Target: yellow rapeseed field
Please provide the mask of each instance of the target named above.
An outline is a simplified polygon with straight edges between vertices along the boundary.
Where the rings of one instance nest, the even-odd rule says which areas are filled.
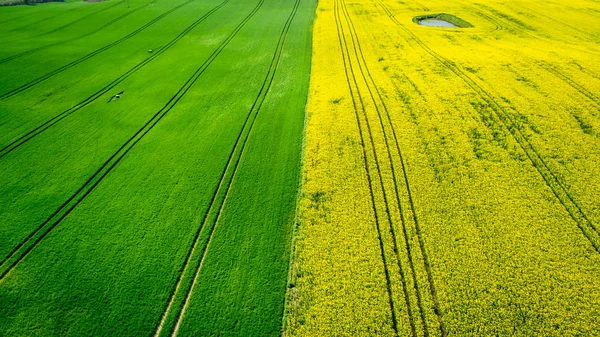
[[[600,3],[592,0],[552,1],[442,0],[319,0],[314,28],[311,85],[307,114],[303,180],[293,266],[285,321],[288,336],[600,336],[600,77]],[[474,26],[470,28],[442,28],[421,26],[413,21],[416,16],[448,13]]]

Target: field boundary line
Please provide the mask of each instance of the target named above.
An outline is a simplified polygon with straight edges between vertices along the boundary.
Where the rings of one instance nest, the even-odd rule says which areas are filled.
[[[165,115],[181,100],[207,68],[211,65],[214,60],[228,44],[233,37],[230,35],[188,79],[184,84],[158,112],[154,115],[111,156],[70,198],[66,201],[24,241],[20,244],[19,248],[6,258],[0,266],[0,281],[27,255],[44,237],[78,206],[112,170],[139,141],[160,122]],[[21,254],[17,254],[20,250]]]
[[[485,90],[453,63],[434,51],[421,40],[411,31],[405,27],[388,14],[390,18],[420,46],[429,54],[466,83],[482,100],[488,104],[498,119],[510,133],[529,159],[533,166],[542,177],[546,184],[551,190],[577,225],[596,251],[600,254],[600,232],[560,180],[548,165],[539,152],[533,145],[502,106],[494,99],[492,95]],[[382,2],[382,8],[386,6]]]
[[[60,41],[28,50],[23,52],[18,53],[0,60],[0,64],[8,62],[18,58],[41,50],[77,40],[94,34],[108,27],[126,17],[150,5],[150,2],[137,8],[131,10],[127,12],[108,22],[95,30],[73,38],[62,41]]]
[[[296,195],[294,216],[291,236],[288,272],[282,317],[281,326],[281,337],[286,337],[286,333],[288,324],[287,318],[289,313],[288,311],[291,294],[289,293],[291,284],[297,277],[294,266],[296,261],[297,251],[296,242],[300,224],[300,215],[301,201],[303,197],[304,175],[303,170],[305,161],[306,145],[306,136],[308,120],[308,95],[310,92],[310,75],[309,76],[309,88],[303,112],[303,119],[302,138],[300,158],[300,172]],[[309,73],[312,74],[312,68],[313,48],[314,16],[310,26],[310,45],[311,52],[309,66]],[[316,2],[313,8],[313,14],[315,13],[318,5]]]
[[[171,336],[176,336],[182,321],[200,273],[216,228],[218,224],[240,164],[255,123],[275,77],[289,28],[297,12],[301,0],[297,0],[280,34],[279,40],[266,76],[255,100],[249,111],[231,152],[217,188],[214,192],[210,205],[205,214],[202,222],[197,231],[193,246],[189,252],[168,305],[155,332],[155,336],[160,336],[163,328],[169,316],[170,310],[175,302],[179,289],[187,271],[192,269],[189,263],[196,251],[202,231],[209,221],[208,237],[201,249],[199,263],[195,269],[193,278],[185,294],[185,299],[177,314],[175,324],[171,332]],[[219,203],[217,213],[213,221],[209,220],[211,212],[215,207],[215,201]],[[223,198],[217,198],[225,184]],[[257,7],[248,19],[258,11]],[[235,160],[232,171],[228,174],[232,165]],[[236,151],[240,154],[235,158]],[[240,140],[243,138],[240,147]]]
[[[228,2],[230,0],[225,0],[212,9],[185,29],[178,35],[147,58],[143,60],[104,87],[82,101],[53,117],[29,131],[7,145],[0,149],[0,159],[59,122],[73,113],[87,106],[129,77],[169,49],[198,25]]]
[[[196,0],[188,0],[180,4],[163,13],[129,34],[92,52],[50,72],[38,78],[11,90],[0,95],[0,100],[4,100],[20,93],[54,76],[93,57],[127,40],[133,37],[175,11],[189,4]]]

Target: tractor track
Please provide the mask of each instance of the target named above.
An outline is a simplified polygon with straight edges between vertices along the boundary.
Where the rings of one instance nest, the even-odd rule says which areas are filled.
[[[555,76],[590,100],[598,107],[600,107],[600,97],[599,97],[576,82],[567,75],[561,72],[549,63],[542,60],[535,60],[531,58],[522,55],[527,61],[529,63],[536,67],[540,68],[545,71]],[[513,26],[513,29],[518,30],[518,25],[505,18],[499,18],[499,20],[505,20],[509,25]],[[532,34],[526,31],[522,31],[523,33],[531,38],[534,38]],[[480,16],[489,17],[488,15],[483,13],[479,11]],[[535,12],[535,13],[540,15],[545,16],[545,15]],[[490,21],[494,19],[489,18]]]
[[[412,32],[388,14],[391,19],[426,52],[467,84],[491,109],[500,123],[510,132],[513,137],[547,185],[591,244],[596,252],[600,253],[600,232],[571,194],[566,186],[561,181],[556,174],[549,166],[535,147],[531,143],[528,137],[524,134],[504,107],[497,102],[492,95],[485,90],[453,63],[434,51],[422,41]],[[384,4],[382,2],[382,8],[386,8]],[[384,9],[387,15],[389,10]]]
[[[240,28],[236,28],[221,44],[187,80],[184,84],[159,111],[155,114],[133,135],[107,160],[103,164],[94,174],[89,177],[87,181],[44,222],[11,252],[0,264],[0,282],[21,261],[66,217],[93,191],[112,170],[139,141],[150,131],[154,128],[170,110],[174,108],[190,89],[197,80],[212,63],[238,32]]]
[[[196,0],[189,0],[176,6],[155,18],[131,33],[113,42],[63,66],[38,78],[0,95],[0,100],[4,100],[20,93],[62,72],[87,60],[121,43],[133,37],[160,20],[175,11],[189,4]]]
[[[228,197],[242,158],[245,152],[246,146],[256,120],[273,82],[281,57],[288,32],[301,0],[297,0],[280,34],[277,46],[264,81],[256,98],[248,113],[229,156],[227,163],[223,169],[219,183],[212,196],[210,203],[196,232],[193,243],[180,270],[179,276],[160,321],[155,332],[156,337],[170,332],[170,336],[176,336],[188,305],[195,285],[198,279],[217,225]],[[186,283],[183,287],[187,289],[183,298],[179,297],[183,302],[177,312],[170,311],[176,301],[184,280],[189,278],[184,277],[193,271],[193,278],[190,283]],[[206,243],[200,244],[203,229],[208,225]],[[248,17],[246,21],[255,14],[264,1],[262,0]],[[174,323],[172,330],[163,330],[165,323]],[[173,322],[166,320],[170,318],[177,320]],[[216,208],[216,214],[212,214]],[[197,247],[201,247],[198,253]]]
[[[125,2],[126,1],[122,0],[111,5],[86,15],[68,23],[64,25],[43,33],[37,36],[37,37],[46,35],[59,31],[79,22],[80,22],[90,17],[98,14],[113,8]]]
[[[31,13],[26,13],[23,15],[12,18],[4,21],[0,22],[0,25],[4,25],[5,23],[21,19],[23,19],[29,16],[36,14],[37,13],[33,13],[29,12]]]
[[[414,223],[427,275],[435,313],[438,320],[440,332],[443,337],[447,335],[442,315],[437,297],[437,293],[431,272],[429,261],[415,208],[405,163],[389,110],[381,93],[368,67],[368,64],[364,56],[358,35],[343,0],[342,1],[344,10],[348,21],[351,34],[353,39],[354,53],[359,65],[360,71],[365,83],[370,96],[378,115],[380,125],[383,133],[393,179],[396,201],[400,214],[404,239],[417,300],[417,305],[419,309],[422,322],[424,336],[429,336],[429,329],[427,325],[421,292],[418,283],[416,270],[412,251],[408,236],[407,226],[407,222],[400,196],[396,172],[397,172],[388,140],[389,131],[386,131],[382,115],[383,111],[389,124],[396,151],[401,163],[401,169],[406,187]],[[381,106],[380,108],[372,91],[375,91],[376,95],[380,102]],[[396,245],[396,237],[392,229],[394,245]],[[383,191],[386,191],[382,181],[381,181]]]
[[[27,25],[21,26],[20,26],[9,31],[10,32],[18,31],[19,30],[24,29],[27,27],[32,26],[45,21],[48,20],[53,19],[60,16],[77,10],[83,8],[83,5],[82,7],[78,7],[70,9],[52,16],[44,18],[34,22],[26,24]],[[8,22],[17,19],[21,19],[22,17],[18,17],[20,18],[16,18],[5,21],[6,22]],[[22,16],[24,17],[35,14],[36,13],[28,13],[28,15]]]
[[[584,96],[585,96],[591,101],[598,107],[600,107],[600,98],[576,82],[566,75],[557,70],[554,66],[544,61],[541,60],[536,62],[531,60],[534,64],[552,74],[557,77],[577,91]]]
[[[373,180],[371,171],[369,167],[367,152],[365,144],[364,128],[359,113],[359,109],[363,112],[368,139],[371,146],[378,180],[381,187],[386,216],[390,226],[390,233],[392,240],[394,256],[398,267],[412,336],[417,336],[416,326],[404,270],[399,253],[396,234],[394,228],[394,223],[392,219],[386,190],[373,136],[373,132],[366,111],[365,103],[360,92],[355,70],[351,57],[351,53],[344,29],[340,12],[344,16],[350,35],[356,61],[365,84],[382,123],[380,112],[361,62],[362,50],[352,22],[343,1],[335,1],[334,6],[339,40],[343,59],[347,82],[351,95],[360,135],[363,153],[363,158],[369,184],[372,205],[375,218],[384,270],[388,287],[388,294],[392,316],[392,323],[394,331],[398,334],[393,297],[390,274],[387,265],[387,259],[385,255],[385,247],[376,204]],[[383,127],[385,142],[390,163],[393,161],[384,127]],[[428,335],[427,320],[423,320],[424,335]],[[392,167],[392,175],[395,183],[395,171]],[[422,308],[419,304],[421,317],[424,317]],[[417,300],[420,305],[420,294],[417,294]],[[399,210],[403,207],[398,203]]]
[[[500,23],[495,19],[489,15],[486,14],[477,9],[474,9],[475,14],[476,14],[484,18],[491,23],[495,25],[495,31],[499,31],[504,29],[504,28],[501,23]]]
[[[562,21],[548,15],[541,13],[537,10],[530,7],[526,7],[530,10],[528,11],[535,13],[535,15],[541,16],[546,18],[556,23],[558,23],[573,30],[585,35],[589,37],[596,37],[592,34],[583,30],[568,24]],[[523,5],[522,3],[521,6]]]
[[[364,134],[358,111],[359,110],[352,83],[353,81],[358,89],[349,58],[350,58],[349,51],[339,16],[338,1],[334,0],[334,12],[339,45],[341,50],[345,75],[347,84],[352,100],[354,113],[356,117],[361,144],[364,165],[369,187],[371,203],[375,221],[378,237],[380,252],[385,274],[388,299],[392,321],[392,328],[396,336],[398,336],[398,325],[395,310],[390,274],[382,237],[382,232],[379,217],[379,213],[376,206],[376,200],[374,195],[373,180],[369,166]],[[415,332],[414,322],[412,319],[412,314],[409,313],[409,321],[411,325],[411,332]],[[403,288],[406,300],[407,298],[405,285]],[[363,102],[359,95],[360,102]],[[411,306],[407,307],[409,311]]]
[[[58,123],[70,115],[92,103],[122,82],[169,49],[192,30],[199,24],[227,3],[230,1],[225,0],[212,9],[185,29],[177,36],[147,58],[139,63],[99,90],[82,101],[53,117],[29,131],[7,145],[0,149],[0,159],[43,132],[54,125]]]
[[[150,3],[148,3],[125,13],[107,23],[95,30],[68,40],[56,42],[48,45],[42,46],[25,51],[5,58],[0,60],[0,64],[8,62],[23,56],[51,47],[74,41],[89,36],[98,32],[106,28],[137,11],[142,9],[150,5]]]
[[[402,173],[406,187],[410,207],[424,263],[424,267],[426,270],[434,307],[434,311],[437,316],[441,335],[446,336],[447,334],[439,304],[437,297],[437,292],[430,268],[429,258],[425,249],[425,245],[416,211],[408,177],[406,166],[396,131],[392,121],[390,112],[377,85],[374,80],[364,56],[360,42],[356,30],[345,5],[344,0],[342,0],[344,10],[348,19],[351,32],[355,41],[354,46],[355,55],[359,65],[362,75],[378,115],[381,128],[383,131],[387,154],[390,159],[390,164],[394,185],[396,200],[400,214],[405,244],[417,299],[417,304],[420,311],[424,335],[428,337],[429,333],[424,307],[422,303],[422,298],[418,283],[411,246],[409,242],[407,227],[407,223],[400,196],[400,192],[398,188],[399,183],[396,179],[396,169],[387,136],[389,134],[384,125],[381,110],[383,110],[389,124],[396,152],[400,160]],[[381,109],[378,105],[368,82],[367,77],[370,81],[381,103]],[[360,61],[361,59],[367,75],[365,77]],[[395,235],[394,236],[394,242],[396,242]]]
[[[383,121],[381,110],[373,93],[373,88],[376,92],[383,109],[387,113],[388,121],[392,127],[390,116],[379,89],[371,74],[364,56],[360,42],[356,30],[348,12],[344,2],[342,2],[344,5],[342,9],[345,15],[350,34],[352,38],[354,54],[358,64],[360,73],[366,85],[370,97],[378,116],[378,120],[384,136],[384,141],[390,162],[390,166],[396,201],[400,214],[405,246],[407,253],[414,286],[416,294],[417,302],[421,319],[424,336],[429,336],[429,330],[422,303],[421,294],[419,287],[411,249],[407,234],[406,224],[406,220],[402,204],[400,200],[400,193],[398,187],[397,177],[393,157],[388,140],[388,133]],[[400,270],[403,270],[400,260],[399,252],[397,243],[398,241],[391,218],[389,218],[390,224],[390,231],[394,247],[395,256]],[[386,188],[379,171],[379,179],[384,194],[386,194]],[[396,146],[398,146],[395,130],[391,127],[394,140],[396,141]],[[416,336],[416,328],[411,327],[413,336]],[[367,125],[369,130],[369,134],[372,134],[367,120]],[[375,141],[371,138],[373,149]],[[402,271],[402,278],[406,277]],[[384,199],[387,205],[387,196]],[[367,117],[365,113],[365,121]]]

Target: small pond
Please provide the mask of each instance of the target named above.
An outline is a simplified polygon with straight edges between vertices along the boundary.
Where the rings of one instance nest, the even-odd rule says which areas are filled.
[[[417,21],[418,24],[424,26],[436,27],[455,28],[460,28],[460,27],[454,24],[444,20],[437,18],[425,18],[427,19],[422,19]]]

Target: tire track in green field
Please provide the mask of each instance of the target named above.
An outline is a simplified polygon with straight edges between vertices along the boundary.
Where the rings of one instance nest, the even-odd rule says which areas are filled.
[[[175,11],[189,4],[196,0],[190,0],[178,5],[155,18],[131,33],[82,57],[48,73],[38,78],[0,95],[0,100],[4,100],[20,93],[64,71],[89,59],[133,37]]]
[[[429,332],[421,290],[419,286],[413,253],[409,240],[406,215],[401,200],[398,181],[391,147],[388,141],[389,131],[385,126],[384,114],[389,125],[396,153],[399,157],[402,174],[406,188],[411,211],[422,256],[434,310],[438,320],[440,333],[443,337],[447,335],[440,308],[436,289],[431,270],[429,261],[415,208],[405,163],[396,132],[391,119],[390,113],[383,97],[368,67],[356,29],[348,11],[344,0],[340,0],[342,8],[352,39],[354,53],[359,70],[367,89],[368,93],[377,113],[379,124],[382,129],[387,157],[389,158],[396,205],[400,214],[403,237],[411,274],[424,336],[429,336]],[[412,316],[411,307],[404,274],[398,250],[397,240],[394,230],[394,223],[391,218],[386,195],[387,194],[375,148],[375,144],[364,104],[357,84],[352,62],[348,61],[360,102],[361,110],[363,111],[382,191],[388,217],[394,250],[403,283],[407,308],[409,315],[412,335],[417,336],[416,329]],[[350,59],[348,48],[346,43],[346,51]],[[360,128],[360,119],[356,118]],[[369,166],[365,163],[367,170]]]
[[[49,128],[55,125],[70,115],[76,112],[90,104],[99,98],[152,61],[169,49],[209,16],[230,1],[224,0],[223,2],[212,9],[185,29],[178,35],[161,48],[157,50],[144,60],[140,62],[117,78],[82,101],[44,122],[21,136],[7,145],[0,149],[0,159],[15,150],[19,147],[40,134]]]
[[[122,0],[111,5],[86,15],[80,18],[70,22],[64,25],[43,33],[37,36],[42,36],[53,33],[66,28],[72,25],[82,21],[88,18],[88,17],[96,15],[107,10],[111,9],[116,6],[125,2],[126,1]]]
[[[13,18],[0,22],[0,25],[3,25],[9,22],[25,18],[32,15],[37,14],[35,13],[30,12],[23,15]]]
[[[103,164],[95,173],[91,175],[85,183],[46,220],[8,255],[0,264],[0,282],[21,261],[63,220],[94,190],[111,171],[142,138],[157,125],[168,112],[174,108],[227,45],[237,34],[249,19],[247,16],[226,39],[221,44],[187,80],[184,84],[169,100],[161,109],[157,112],[108,159]],[[265,1],[261,0],[258,8]],[[257,9],[251,13],[253,16]]]
[[[30,26],[36,25],[47,20],[53,19],[60,16],[82,8],[83,7],[76,7],[71,9],[70,9],[52,16],[41,19],[32,23],[26,24],[27,25],[17,27],[9,31],[10,32],[11,32],[23,29]],[[12,20],[7,20],[6,22],[14,20],[15,19],[10,19]],[[38,13],[28,13],[32,15]],[[20,16],[19,19],[21,18]]]
[[[434,51],[411,31],[398,22],[385,5],[381,2],[381,7],[394,23],[404,31],[409,36],[426,52],[462,80],[489,106],[505,129],[509,131],[513,138],[519,145],[530,161],[533,166],[576,224],[583,234],[591,244],[596,252],[600,253],[600,231],[596,225],[591,221],[586,213],[571,194],[565,184],[561,181],[529,139],[520,129],[514,119],[494,97],[479,85],[468,75],[452,62],[442,56]]]
[[[301,0],[296,0],[293,8],[284,25],[265,78],[255,100],[248,113],[229,156],[228,161],[223,170],[219,183],[213,193],[209,206],[203,216],[202,221],[195,234],[194,240],[183,264],[178,278],[154,335],[156,337],[167,335],[176,336],[188,305],[195,285],[199,276],[217,225],[223,210],[233,182],[257,117],[268,94],[275,77],[289,29],[297,12]],[[248,19],[257,11],[265,0],[261,0],[253,12],[249,15]],[[201,247],[199,252],[197,247]],[[175,307],[180,309],[171,309]]]
[[[483,17],[485,19],[494,25],[495,25],[495,29],[493,30],[499,31],[504,29],[502,28],[504,28],[502,24],[490,16],[473,7],[472,6],[472,10],[475,15]]]
[[[96,33],[108,27],[126,17],[150,5],[149,3],[127,12],[114,19],[93,31],[87,33],[73,38],[39,47],[28,50],[5,58],[0,60],[0,64],[8,62],[18,58],[41,50],[51,47],[74,41],[91,35]]]

